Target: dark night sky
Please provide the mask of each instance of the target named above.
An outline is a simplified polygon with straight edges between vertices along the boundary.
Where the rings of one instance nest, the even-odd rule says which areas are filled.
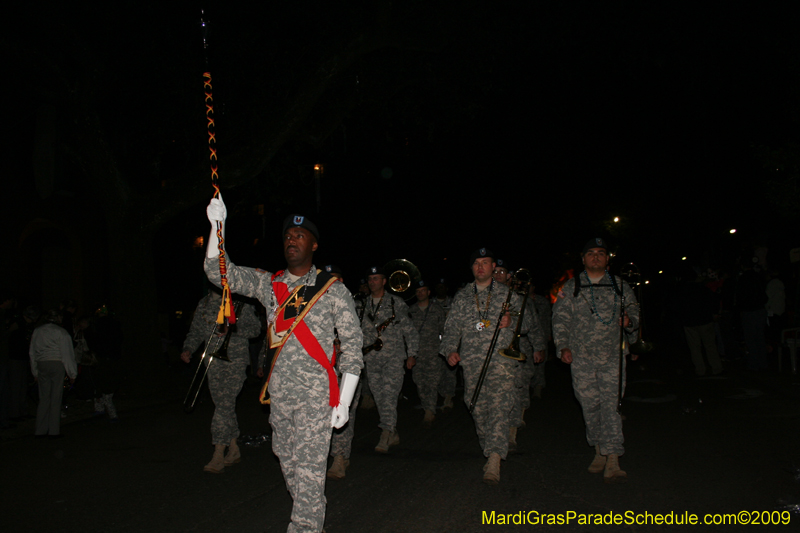
[[[683,255],[697,256],[708,249],[724,254],[764,234],[783,246],[797,234],[779,227],[761,193],[766,173],[752,146],[782,144],[795,135],[800,51],[794,11],[777,3],[730,2],[708,5],[620,1],[524,4],[476,2],[407,4],[395,27],[432,35],[454,20],[461,33],[425,50],[384,49],[366,55],[342,72],[307,120],[313,123],[346,95],[356,94],[356,102],[332,133],[315,142],[289,141],[258,180],[265,183],[278,174],[292,188],[267,191],[288,203],[262,220],[250,214],[253,201],[264,189],[252,184],[225,191],[233,215],[228,226],[232,256],[268,268],[280,267],[279,225],[286,212],[298,210],[319,221],[322,234],[319,263],[339,262],[353,278],[370,265],[403,256],[420,265],[425,277],[467,275],[466,258],[475,247],[487,246],[546,277],[569,263],[564,254],[577,252],[588,237],[607,233],[603,226],[615,215],[626,225],[613,236],[625,258],[653,271]],[[286,78],[311,67],[320,48],[366,20],[359,9],[330,4],[298,3],[284,12],[227,2],[210,11],[215,26],[213,62],[226,112],[220,116],[220,137],[241,139],[226,129],[241,125],[258,90],[278,103],[283,94],[269,94],[270,83],[257,87],[279,63]],[[191,6],[149,7],[144,3],[125,18],[107,13],[84,14],[74,22],[118,73],[107,85],[120,91],[105,104],[115,117],[140,89],[141,99],[167,97],[192,74],[196,14]],[[192,236],[208,232],[202,203],[165,226],[156,245],[161,253],[184,248]],[[317,214],[309,170],[315,161],[325,164],[321,211]],[[196,257],[180,253],[164,279],[176,281]],[[182,124],[178,113],[164,120],[185,139],[192,138],[198,122]],[[129,116],[147,107],[140,101],[127,110]],[[222,182],[225,187],[225,151],[221,149]],[[387,166],[394,172],[389,180],[380,175]],[[733,226],[741,231],[735,238],[725,233]]]

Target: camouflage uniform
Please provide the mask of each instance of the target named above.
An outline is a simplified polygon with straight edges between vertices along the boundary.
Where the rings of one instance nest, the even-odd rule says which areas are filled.
[[[235,411],[236,400],[246,377],[246,367],[249,361],[249,339],[259,336],[261,325],[253,306],[249,304],[242,304],[228,347],[229,361],[214,358],[208,369],[208,385],[215,407],[211,423],[212,445],[226,445],[240,435]],[[183,350],[193,353],[207,340],[217,320],[221,298],[213,293],[202,298],[196,308],[190,329],[183,345]]]
[[[538,319],[542,330],[545,336],[545,349],[543,355],[544,359],[542,363],[535,366],[533,377],[529,385],[534,388],[546,386],[545,373],[545,364],[548,359],[548,355],[547,350],[552,327],[551,320],[552,316],[551,305],[547,298],[537,294],[532,300],[533,304],[536,309]],[[530,301],[528,305],[532,305]]]
[[[363,387],[364,379],[361,379],[358,384],[349,409],[349,418],[347,423],[341,428],[337,429],[333,429],[330,452],[331,457],[342,456],[346,459],[349,459],[352,447],[352,442],[354,435],[354,428],[358,405],[360,399],[363,391]],[[367,331],[362,344],[367,345],[373,343],[377,338],[377,332],[373,330]],[[341,374],[337,360],[336,368],[338,373]],[[362,378],[367,374],[362,372]],[[360,311],[357,310],[357,316]]]
[[[491,325],[479,331],[475,327],[479,319],[478,308],[483,312],[490,292],[488,287],[478,289],[478,307],[473,293],[475,285],[469,285],[456,294],[446,321],[443,337],[439,352],[446,356],[457,351],[460,355],[465,384],[464,399],[467,406],[471,400],[496,327],[498,318],[509,290],[506,286],[492,281],[491,300],[487,315]],[[486,457],[494,453],[505,459],[508,451],[509,419],[514,402],[515,376],[520,367],[517,361],[499,355],[499,350],[510,345],[516,326],[516,319],[512,317],[509,327],[501,329],[473,415],[480,444]],[[521,301],[519,295],[513,294],[510,301],[509,310],[519,309]],[[531,326],[530,314],[526,313],[521,332],[527,332]]]
[[[362,391],[362,385],[359,381],[349,409],[349,418],[347,423],[341,428],[333,430],[330,449],[330,456],[335,457],[339,455],[343,456],[345,459],[349,459],[352,448],[352,442],[354,435],[354,428],[358,405]]]
[[[444,378],[444,373],[448,371],[446,361],[439,354],[440,336],[443,332],[446,314],[443,308],[431,299],[428,306],[423,310],[416,303],[408,308],[412,322],[419,335],[419,353],[416,359],[416,363],[412,370],[414,382],[417,386],[419,396],[424,410],[435,412],[438,398],[437,391],[441,391]]]
[[[458,367],[450,367],[446,362],[447,354],[442,354],[445,358],[445,364],[441,379],[439,383],[439,394],[446,397],[449,396],[454,397],[456,393],[457,377],[457,373]],[[432,296],[430,300],[440,305],[444,310],[446,318],[452,304],[453,298],[448,295],[444,300],[439,300],[437,296]]]
[[[270,423],[273,429],[273,451],[279,458],[288,489],[294,501],[288,532],[320,532],[324,523],[326,501],[324,493],[328,450],[330,445],[332,411],[329,402],[329,382],[327,372],[307,353],[293,333],[285,343],[273,368],[269,386],[271,400]],[[305,317],[304,321],[323,349],[332,352],[335,327],[341,342],[340,372],[359,375],[363,364],[361,356],[362,335],[359,329],[352,298],[342,283],[335,281]],[[228,283],[234,292],[259,299],[270,312],[275,308],[271,273],[245,267],[239,267],[228,261],[227,274]],[[286,282],[290,291],[302,284],[310,286],[316,284],[317,272],[313,265],[309,274],[291,282],[288,271],[275,278],[275,282]],[[219,286],[218,258],[206,259],[205,269],[210,281]]]
[[[359,400],[362,395],[367,396],[372,396],[372,393],[369,384],[367,372],[363,372],[360,378],[358,388],[359,392],[358,394]],[[365,303],[370,296],[368,295],[357,298],[353,294],[356,314],[363,325],[363,315]],[[369,345],[378,337],[376,332],[373,339],[369,341],[364,336],[364,345]]]
[[[525,309],[525,318],[530,315],[531,327],[527,335],[521,335],[519,344],[521,350],[526,356],[526,360],[519,363],[519,369],[515,376],[515,399],[510,418],[511,427],[520,427],[523,423],[523,410],[530,406],[529,386],[537,367],[542,367],[544,364],[534,364],[533,352],[545,351],[546,345],[546,334],[541,328],[541,323],[532,300],[528,298]],[[507,347],[502,345],[501,349]]]
[[[419,337],[410,320],[408,307],[400,297],[386,291],[379,308],[370,296],[367,300],[362,325],[362,331],[365,337],[374,335],[375,329],[392,316],[392,302],[394,306],[395,319],[380,335],[384,345],[380,351],[373,350],[364,355],[364,359],[371,389],[380,417],[379,428],[392,432],[396,430],[397,414],[397,403],[405,374],[404,361],[407,357],[416,357],[419,347]]]
[[[568,280],[559,293],[553,309],[553,332],[557,356],[561,358],[561,350],[567,348],[571,350],[573,360],[571,366],[574,393],[581,405],[586,426],[587,440],[590,446],[598,446],[602,455],[620,455],[624,453],[621,417],[617,411],[617,401],[620,365],[619,358],[620,328],[619,324],[620,300],[611,286],[591,288],[587,273],[581,273],[581,288],[578,295],[574,296],[574,279]],[[627,284],[616,278],[617,287],[623,290],[624,301],[631,323],[628,329],[632,331],[638,327],[639,317],[638,307],[634,294]],[[598,284],[610,285],[608,275]],[[592,310],[592,300],[596,306],[596,315]]]

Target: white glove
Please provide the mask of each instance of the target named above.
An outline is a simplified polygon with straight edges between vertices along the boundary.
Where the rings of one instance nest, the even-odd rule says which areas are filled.
[[[219,254],[218,246],[219,242],[216,233],[216,226],[217,222],[223,223],[223,238],[224,240],[225,227],[224,223],[227,216],[227,211],[220,192],[219,198],[212,198],[207,208],[207,214],[208,218],[211,223],[211,230],[208,241],[207,250],[207,258],[216,258]]]
[[[219,198],[212,198],[207,208],[207,215],[212,225],[215,226],[217,222],[224,222],[227,215],[226,207],[222,199],[222,196],[220,192]]]
[[[345,373],[342,378],[340,386],[340,392],[339,405],[332,409],[332,415],[331,424],[333,428],[339,429],[345,425],[349,419],[349,408],[351,404],[359,381],[359,377],[349,373]]]

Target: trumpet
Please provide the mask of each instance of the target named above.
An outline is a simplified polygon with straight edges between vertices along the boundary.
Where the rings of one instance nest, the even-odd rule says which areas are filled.
[[[519,361],[526,361],[527,355],[520,350],[519,341],[521,334],[522,323],[528,298],[528,290],[531,284],[531,274],[527,269],[521,268],[513,275],[512,284],[522,296],[522,303],[518,313],[517,324],[512,341],[508,347],[499,351],[502,356]]]
[[[228,324],[227,332],[223,337],[217,335],[219,325],[215,323],[211,332],[199,361],[198,366],[184,400],[184,411],[188,413],[193,411],[200,393],[210,365],[214,359],[218,359],[229,362],[230,358],[227,354],[228,347],[233,329]],[[235,307],[236,314],[240,311],[241,305],[236,302]]]

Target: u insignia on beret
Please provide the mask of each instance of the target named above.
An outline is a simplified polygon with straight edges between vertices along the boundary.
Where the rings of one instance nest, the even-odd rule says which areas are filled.
[[[604,247],[605,246],[602,239],[600,238],[596,238],[595,240],[597,245],[600,247]]]
[[[370,272],[373,274],[377,274],[378,270],[377,267],[371,267]]]
[[[325,269],[329,274],[332,270],[332,265],[327,265],[326,267],[325,265]]]
[[[425,285],[425,284],[424,280],[420,280],[418,283],[419,288],[420,287],[424,287]]]
[[[501,267],[504,267],[504,261],[502,259],[498,259],[497,261],[497,265]]]
[[[486,254],[486,250],[485,248],[481,248],[480,250],[479,248],[479,253],[481,256],[485,256]]]
[[[303,216],[295,216],[293,220],[293,224],[298,225],[298,226],[303,224],[304,218]]]

